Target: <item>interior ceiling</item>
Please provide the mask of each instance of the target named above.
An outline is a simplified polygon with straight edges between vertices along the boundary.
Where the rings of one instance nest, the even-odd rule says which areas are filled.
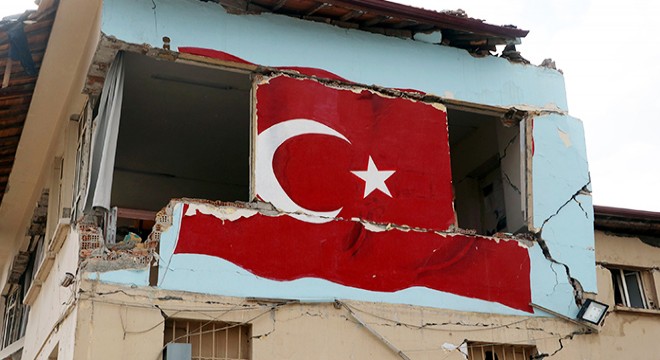
[[[246,187],[249,183],[250,101],[251,81],[249,75],[245,74],[154,59],[143,55],[125,53],[125,80],[119,137],[115,162],[115,169],[120,171],[171,179],[202,182],[224,186],[235,186]],[[192,196],[196,194],[164,194],[170,197]]]
[[[448,109],[447,116],[449,131],[449,138],[450,146],[453,146],[459,143],[466,137],[483,125],[494,120],[493,116],[477,113],[452,109]]]

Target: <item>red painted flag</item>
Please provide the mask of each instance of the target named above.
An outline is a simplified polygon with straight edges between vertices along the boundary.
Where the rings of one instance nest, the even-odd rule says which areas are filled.
[[[259,197],[288,212],[299,212],[325,217],[359,218],[364,220],[436,230],[445,230],[455,223],[446,114],[442,105],[436,105],[399,98],[386,97],[362,88],[339,88],[327,86],[314,80],[278,76],[264,81],[257,87],[256,193]]]
[[[204,254],[224,259],[258,276],[277,281],[287,281],[310,277],[324,279],[338,284],[371,291],[393,292],[417,286],[499,303],[518,309],[531,312],[529,278],[530,264],[526,249],[514,241],[496,240],[489,238],[456,234],[442,235],[437,233],[393,230],[378,232],[368,230],[361,223],[352,221],[334,221],[321,224],[309,223],[287,216],[266,216],[258,213],[249,217],[230,221],[189,209],[185,204],[178,239],[175,253]],[[311,291],[308,297],[315,297]]]

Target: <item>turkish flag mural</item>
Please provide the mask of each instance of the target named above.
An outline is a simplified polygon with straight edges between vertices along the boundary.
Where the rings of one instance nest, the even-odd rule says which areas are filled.
[[[455,223],[446,114],[443,106],[384,96],[365,89],[328,86],[312,79],[299,79],[281,75],[259,80],[256,87],[255,191],[259,199],[271,203],[283,213],[266,215],[256,212],[252,216],[229,220],[185,206],[174,254],[204,254],[224,259],[258,276],[277,281],[287,281],[305,278],[318,278],[349,287],[378,292],[393,292],[414,287],[421,287],[499,303],[530,312],[530,262],[527,249],[512,241],[456,234],[443,234]],[[393,229],[382,226],[364,223],[392,224]],[[417,230],[404,231],[406,225]]]
[[[256,195],[285,211],[312,214],[322,218],[359,218],[364,220],[437,230],[445,230],[455,223],[446,114],[442,105],[435,105],[398,98],[390,98],[365,90],[342,89],[330,87],[313,80],[279,76],[262,81],[257,88]]]

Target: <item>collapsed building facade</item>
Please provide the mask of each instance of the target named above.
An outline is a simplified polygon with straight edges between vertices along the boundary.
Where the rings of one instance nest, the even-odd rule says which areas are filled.
[[[576,319],[586,299],[609,301],[596,262],[590,183],[582,123],[569,115],[562,73],[550,67],[529,65],[514,47],[528,32],[511,26],[493,26],[459,12],[435,12],[377,0],[323,1],[63,0],[42,1],[38,11],[4,22],[2,113],[3,198],[0,204],[0,276],[4,304],[1,358],[50,359],[159,358],[178,359],[346,358],[465,359],[589,358],[620,344],[603,328]],[[653,314],[658,302],[644,301],[645,315]],[[629,308],[640,303],[621,293]],[[494,56],[497,45],[507,46],[500,56]],[[658,283],[654,272],[643,281]]]

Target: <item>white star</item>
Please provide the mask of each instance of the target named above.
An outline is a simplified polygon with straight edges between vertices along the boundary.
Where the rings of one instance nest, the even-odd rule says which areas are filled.
[[[369,194],[375,190],[379,190],[390,197],[392,196],[388,188],[385,183],[385,179],[386,180],[396,172],[392,170],[378,170],[371,156],[369,156],[368,167],[366,171],[350,171],[355,175],[365,181],[364,199],[369,195]]]

